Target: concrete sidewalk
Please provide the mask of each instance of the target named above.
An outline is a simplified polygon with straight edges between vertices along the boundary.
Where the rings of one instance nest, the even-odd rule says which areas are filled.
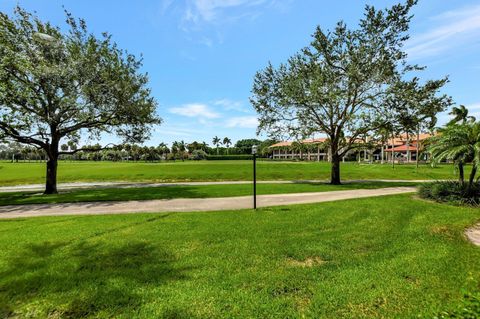
[[[465,233],[468,239],[474,244],[478,246],[480,246],[480,224],[478,224],[466,230]]]
[[[228,185],[249,184],[253,181],[206,181],[204,182],[168,182],[160,183],[138,182],[83,182],[59,183],[57,187],[59,191],[64,191],[78,189],[90,189],[113,188],[137,188],[158,187],[181,186],[194,186],[217,185]],[[31,184],[27,185],[0,186],[0,193],[29,191],[34,192],[42,192],[45,187],[43,184]],[[293,184],[324,183],[328,183],[328,180],[274,180],[272,181],[256,181],[260,184]],[[382,182],[394,182],[417,183],[430,182],[433,180],[398,180],[376,179],[374,180],[344,180],[343,183]]]
[[[44,216],[81,215],[91,215],[137,213],[170,212],[185,212],[231,210],[252,208],[252,196],[243,196],[241,197],[213,198],[185,199],[155,200],[135,201],[105,202],[66,203],[58,204],[45,204],[0,206],[0,218],[14,218]],[[392,188],[372,189],[364,189],[341,191],[306,193],[263,195],[257,196],[257,207],[263,207],[298,204],[317,203],[331,201],[389,195],[400,194],[415,192],[416,187],[390,187]]]

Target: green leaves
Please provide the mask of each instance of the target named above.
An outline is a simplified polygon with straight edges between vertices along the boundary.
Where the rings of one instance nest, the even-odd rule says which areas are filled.
[[[399,66],[406,66],[406,55],[402,50],[403,43],[408,37],[409,11],[416,1],[409,1],[403,5],[398,5],[386,10],[376,10],[372,7],[367,7],[365,14],[357,29],[351,29],[341,20],[332,31],[325,31],[317,27],[310,45],[276,68],[270,64],[263,70],[257,73],[254,80],[251,102],[260,116],[259,131],[265,131],[275,137],[286,135],[296,139],[306,137],[316,133],[327,134],[333,144],[339,144],[344,136],[344,144],[335,146],[347,152],[358,136],[370,130],[376,130],[388,86],[400,78],[403,71]]]
[[[105,34],[100,38],[88,33],[85,21],[76,19],[67,11],[67,24],[69,28],[68,33],[61,33],[59,28],[44,22],[17,6],[14,17],[10,17],[2,13],[0,17],[0,132],[9,139],[25,143],[30,143],[46,148],[64,137],[86,135],[97,136],[102,132],[115,133],[126,141],[140,142],[149,136],[151,126],[160,123],[161,119],[156,116],[156,108],[157,104],[148,87],[148,76],[139,72],[142,63],[132,55],[118,48],[109,34]]]
[[[439,131],[439,135],[430,139],[430,145],[428,149],[432,155],[434,163],[437,163],[445,160],[454,162],[456,166],[462,167],[465,164],[469,162],[473,162],[473,167],[470,179],[470,186],[473,182],[477,168],[480,163],[480,122],[468,122],[461,124],[450,124]]]

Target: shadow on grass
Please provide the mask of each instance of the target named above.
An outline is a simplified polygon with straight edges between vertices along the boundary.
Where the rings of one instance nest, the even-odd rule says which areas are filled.
[[[165,186],[146,188],[109,188],[93,189],[73,190],[52,195],[44,195],[37,192],[0,193],[0,206],[13,205],[38,204],[74,203],[83,202],[85,203],[94,202],[97,207],[99,202],[124,201],[161,199],[188,198],[201,198],[208,197],[208,193],[199,187],[189,186],[181,186],[171,185]],[[18,210],[17,208],[2,209],[3,212],[14,212]]]
[[[146,297],[141,294],[146,290],[153,289],[169,282],[186,279],[189,269],[176,266],[176,257],[167,250],[143,241],[137,241],[119,244],[101,241],[92,243],[85,241],[72,243],[66,242],[45,242],[37,244],[30,244],[8,258],[6,266],[0,271],[0,318],[26,315],[18,312],[18,308],[40,311],[36,316],[45,317],[79,318],[97,316],[115,317],[127,313],[136,313]],[[174,311],[170,309],[165,315],[171,317],[192,317],[183,311]]]

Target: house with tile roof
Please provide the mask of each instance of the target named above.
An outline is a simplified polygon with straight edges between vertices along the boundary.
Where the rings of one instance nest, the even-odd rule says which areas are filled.
[[[423,133],[418,136],[419,137],[405,134],[401,134],[389,140],[385,146],[378,143],[374,143],[371,149],[362,148],[354,149],[347,153],[344,160],[359,160],[363,157],[364,161],[378,161],[384,159],[384,161],[392,161],[392,157],[395,162],[408,162],[415,161],[417,157],[417,153],[420,154],[420,160],[427,160],[426,154],[422,155],[424,148],[425,140],[433,135]],[[279,142],[270,146],[272,153],[271,158],[277,160],[296,160],[319,161],[327,161],[330,159],[328,146],[326,142],[328,138],[317,138],[313,139],[307,139],[299,141],[285,141]],[[367,143],[359,139],[358,145]]]

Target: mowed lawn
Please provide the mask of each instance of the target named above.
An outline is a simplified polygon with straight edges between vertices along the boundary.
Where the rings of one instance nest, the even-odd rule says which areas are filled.
[[[134,163],[110,162],[71,162],[65,161],[59,163],[58,182],[99,181],[130,181],[139,182],[194,181],[252,180],[252,161],[193,161],[162,163],[152,163],[138,162]],[[443,165],[433,168],[429,165],[423,164],[417,170],[414,164],[404,165],[396,165],[394,169],[388,164],[370,164],[342,163],[341,168],[342,178],[351,180],[364,179],[399,179],[403,180],[426,179],[450,179],[456,177],[453,165]],[[317,180],[330,179],[330,164],[326,162],[284,162],[258,161],[258,180],[300,180],[304,179]],[[45,176],[45,163],[18,163],[0,162],[0,185],[9,185],[43,183]]]
[[[299,317],[322,318],[430,318],[440,311],[455,308],[462,302],[463,292],[478,292],[480,276],[480,248],[468,243],[463,234],[465,227],[480,220],[480,210],[443,205],[417,200],[411,194],[309,205],[289,206],[264,209],[207,213],[177,213],[35,218],[0,221],[0,317],[78,318],[83,317],[114,318],[252,318],[292,318]]]
[[[0,206],[7,205],[35,204],[46,203],[92,202],[99,201],[117,201],[140,200],[166,199],[185,198],[203,198],[245,196],[253,194],[252,184],[235,184],[231,185],[175,185],[169,186],[147,187],[109,188],[80,189],[67,191],[63,191],[58,194],[48,195],[44,195],[40,192],[14,192],[0,193]],[[361,189],[372,189],[388,187],[411,186],[416,186],[416,183],[410,182],[389,182],[368,181],[364,182],[357,182],[345,183],[341,185],[332,185],[324,183],[292,183],[285,184],[259,183],[257,186],[257,195],[274,194],[301,193],[308,192],[322,192]]]

